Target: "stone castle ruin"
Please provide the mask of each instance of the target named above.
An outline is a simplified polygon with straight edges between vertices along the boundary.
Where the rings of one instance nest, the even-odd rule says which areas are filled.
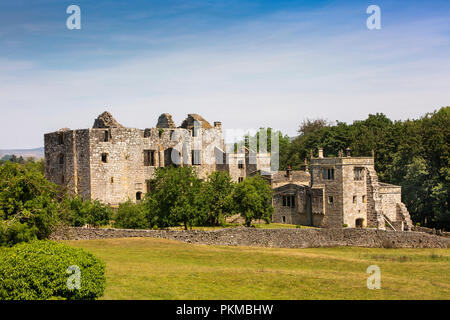
[[[341,154],[337,157],[325,158],[321,149],[318,158],[310,158],[310,168],[306,165],[304,170],[271,171],[271,153],[256,153],[242,147],[235,152],[226,147],[223,137],[221,121],[212,125],[198,114],[189,114],[178,128],[169,113],[161,114],[155,128],[140,129],[124,127],[114,119],[110,113],[104,112],[95,121],[92,129],[64,129],[44,135],[45,145],[46,173],[47,179],[66,188],[68,192],[86,199],[95,199],[112,206],[130,200],[138,202],[151,190],[151,182],[155,168],[171,166],[194,166],[200,179],[215,171],[227,171],[234,182],[238,182],[259,172],[275,190],[272,202],[275,209],[272,222],[339,228],[344,226],[357,227],[390,228],[396,230],[411,230],[412,223],[405,205],[401,201],[401,187],[379,182],[375,171],[373,157],[351,157],[349,153],[345,157]]]

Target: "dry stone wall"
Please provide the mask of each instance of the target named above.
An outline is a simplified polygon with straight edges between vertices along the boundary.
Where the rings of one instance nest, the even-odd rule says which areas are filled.
[[[325,247],[346,246],[380,248],[450,248],[450,238],[442,237],[422,232],[400,232],[370,229],[354,229],[350,228],[342,229],[262,229],[239,227],[235,228],[229,228],[212,231],[205,231],[193,230],[189,231],[155,230],[107,229],[83,228],[61,228],[51,235],[52,240],[81,240],[115,238],[142,237],[162,238],[190,243],[210,245],[249,246],[263,247],[294,248]]]

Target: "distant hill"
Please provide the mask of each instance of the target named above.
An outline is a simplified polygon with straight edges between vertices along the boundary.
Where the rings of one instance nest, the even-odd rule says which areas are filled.
[[[0,159],[7,155],[15,155],[18,157],[22,156],[24,158],[33,157],[38,159],[40,158],[44,158],[44,147],[39,147],[41,148],[27,149],[0,149]]]

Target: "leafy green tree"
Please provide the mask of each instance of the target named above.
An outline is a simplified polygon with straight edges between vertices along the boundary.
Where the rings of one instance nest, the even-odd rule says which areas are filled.
[[[39,171],[30,169],[23,165],[12,163],[8,161],[0,167],[0,243],[10,245],[19,242],[46,238],[50,235],[57,220],[59,206],[57,201],[58,187],[47,181]]]
[[[202,184],[201,189],[196,198],[197,206],[201,211],[199,224],[205,224],[213,226],[223,224],[226,217],[232,215],[232,193],[234,188],[234,184],[231,179],[231,178],[227,172],[215,171],[210,174],[205,182]]]
[[[89,225],[96,227],[103,226],[109,224],[112,216],[112,209],[108,206],[103,204],[97,200],[87,200],[83,201],[80,197],[71,198],[67,197],[62,202],[59,216],[61,221],[71,226],[78,227]]]
[[[176,226],[183,224],[186,229],[193,226],[197,219],[197,215],[201,212],[196,201],[197,195],[201,188],[201,180],[198,178],[194,167],[168,167],[166,168],[157,168],[152,183],[153,191],[146,196],[144,203],[148,219],[151,226],[155,225],[161,228]]]
[[[146,229],[150,227],[149,222],[146,215],[144,206],[141,204],[135,204],[130,201],[120,204],[118,209],[114,217],[114,227],[118,228],[137,229]]]
[[[235,206],[235,211],[240,213],[244,219],[247,227],[251,227],[252,220],[259,219],[266,221],[266,223],[270,223],[274,209],[271,203],[272,197],[272,190],[269,184],[261,176],[257,175],[256,176],[247,178],[236,185],[232,196]]]

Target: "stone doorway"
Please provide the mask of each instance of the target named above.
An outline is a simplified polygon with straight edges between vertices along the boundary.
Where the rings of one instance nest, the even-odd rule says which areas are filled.
[[[355,222],[355,227],[358,228],[363,228],[364,224],[364,219],[360,218],[358,219],[356,219]]]

